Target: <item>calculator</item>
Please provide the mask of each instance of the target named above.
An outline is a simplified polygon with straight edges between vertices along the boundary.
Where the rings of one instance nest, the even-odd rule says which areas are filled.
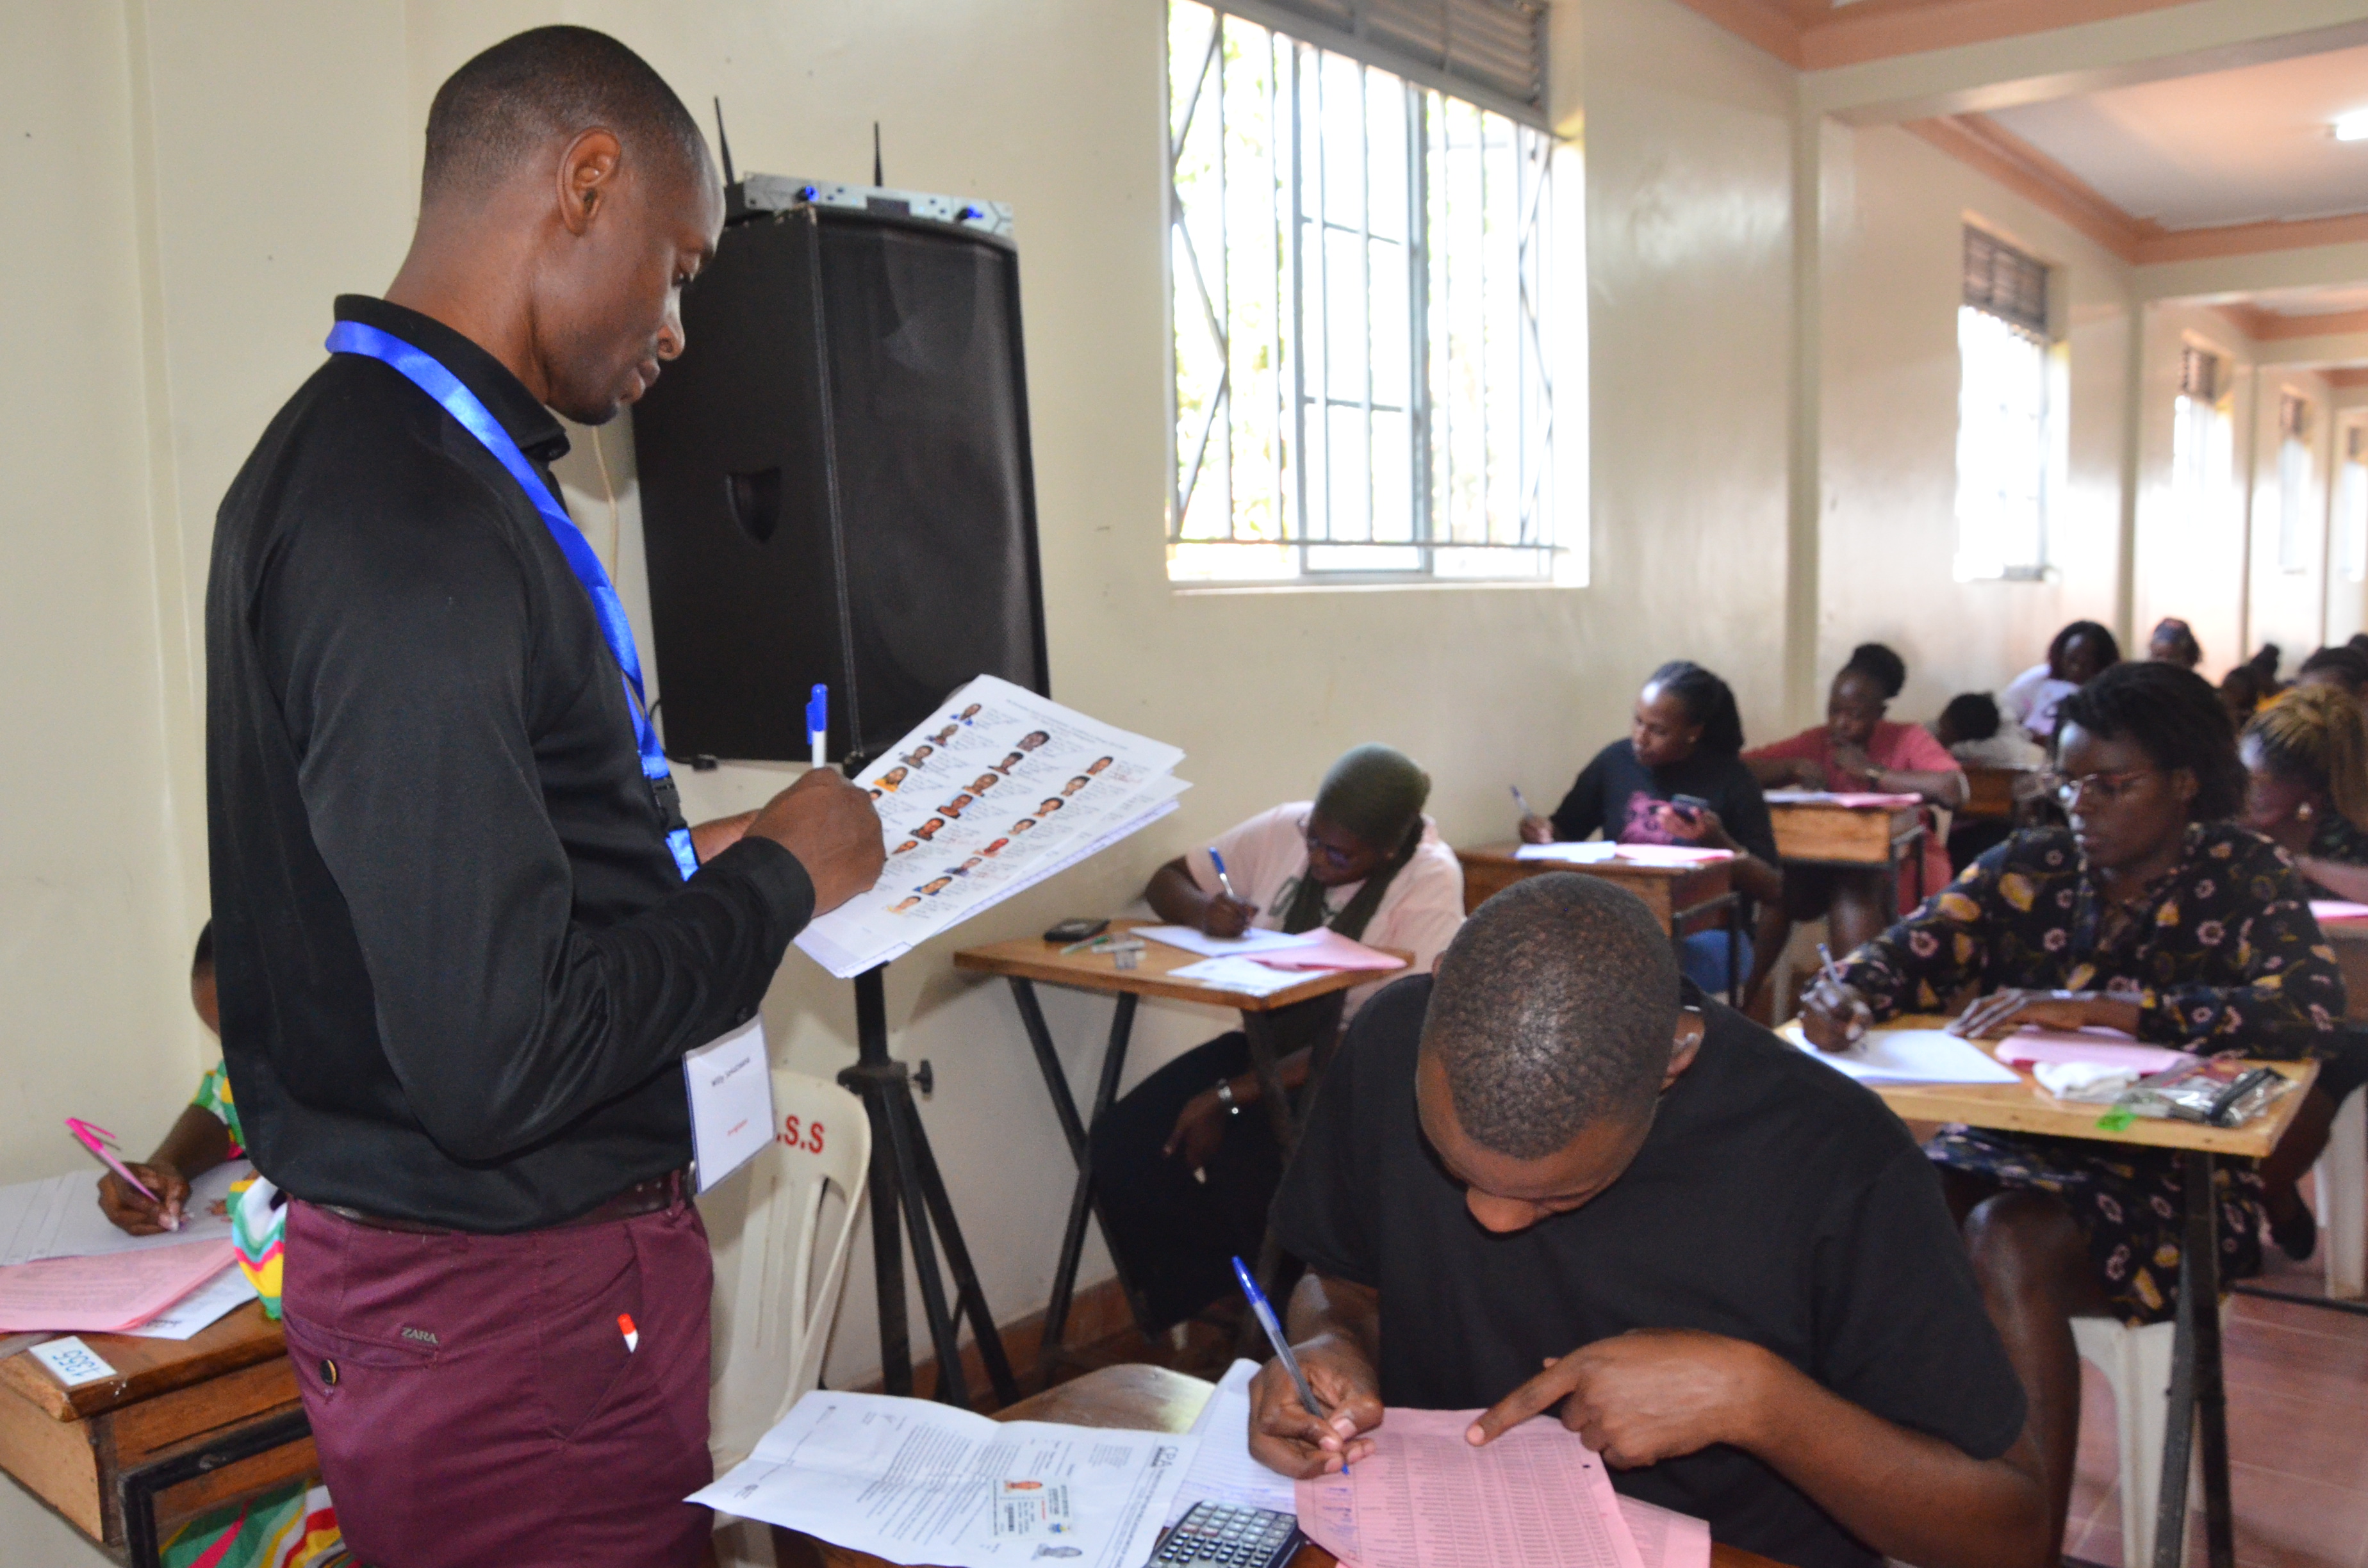
[[[1185,1517],[1165,1533],[1152,1558],[1150,1568],[1182,1568],[1206,1563],[1218,1568],[1283,1568],[1304,1540],[1292,1514],[1258,1508],[1231,1506],[1206,1499],[1194,1504]]]

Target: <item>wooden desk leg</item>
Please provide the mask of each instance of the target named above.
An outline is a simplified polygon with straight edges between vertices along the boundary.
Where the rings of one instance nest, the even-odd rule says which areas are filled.
[[[1071,1139],[1077,1168],[1061,1247],[1043,1323],[1038,1368],[1040,1388],[1049,1388],[1060,1358],[1092,1199],[1092,1184],[1089,1134]],[[1110,1028],[1088,1126],[1099,1126],[1113,1102],[1122,1074],[1139,997],[1132,994],[1120,994]],[[1048,1082],[1059,1083],[1056,1101],[1068,1099],[1067,1085],[1057,1061],[1045,1055]],[[1121,1282],[1140,1324],[1144,1316],[1121,1266]],[[1076,1122],[1074,1106],[1064,1119],[1064,1126]],[[1049,1035],[1040,1048],[1040,1056],[1049,1052]],[[1042,1028],[1040,1013],[1034,1028]],[[1015,979],[1015,988],[1028,983]]]
[[[2180,1568],[2185,1540],[2189,1471],[2194,1441],[2201,1431],[2208,1568],[2233,1568],[2233,1535],[2219,1312],[2219,1271],[2214,1156],[2207,1152],[2186,1152],[2180,1156],[2186,1209],[2174,1356],[2156,1534],[2155,1568]]]

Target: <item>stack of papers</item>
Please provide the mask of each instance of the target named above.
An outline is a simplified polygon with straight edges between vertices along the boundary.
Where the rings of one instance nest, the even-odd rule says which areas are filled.
[[[98,1167],[0,1188],[0,1267],[51,1258],[98,1256],[166,1247],[201,1241],[228,1241],[233,1233],[227,1212],[214,1213],[215,1205],[225,1203],[231,1184],[251,1173],[247,1163],[235,1160],[193,1181],[181,1230],[145,1237],[125,1234],[107,1219],[97,1205]]]
[[[1190,1429],[1201,1442],[1170,1507],[1166,1523],[1175,1524],[1198,1502],[1208,1500],[1233,1506],[1261,1508],[1282,1513],[1296,1512],[1295,1483],[1265,1467],[1250,1455],[1247,1439],[1250,1413],[1249,1386],[1260,1367],[1247,1358],[1235,1358]]]
[[[1911,793],[1863,791],[1839,791],[1792,790],[1766,790],[1764,798],[1769,804],[1827,805],[1844,809],[1893,808],[1914,806],[1921,803],[1921,797]]]
[[[51,1259],[0,1268],[0,1333],[33,1331],[123,1331],[148,1322],[236,1262],[234,1248],[229,1241],[198,1243],[93,1257]]]
[[[1370,947],[1326,928],[1308,934],[1316,939],[1303,946],[1259,954],[1256,960],[1262,965],[1280,970],[1304,971],[1391,971],[1407,967],[1404,960]]]
[[[1978,1045],[1941,1029],[1918,1028],[1873,1029],[1848,1051],[1828,1053],[1808,1043],[1796,1023],[1787,1024],[1782,1033],[1812,1058],[1860,1082],[1871,1085],[1932,1084],[2013,1084],[2021,1081],[2012,1067],[2003,1066]]]
[[[1191,1436],[1017,1421],[1003,1423],[925,1400],[819,1390],[805,1394],[744,1461],[687,1501],[795,1530],[896,1563],[975,1568],[1056,1559],[1083,1568],[1136,1568],[1147,1562],[1201,1439]]]
[[[1538,860],[1583,865],[1618,861],[1645,866],[1681,868],[1720,863],[1735,858],[1734,851],[1679,845],[1629,844],[1595,840],[1578,842],[1520,846],[1514,857],[1520,860]]]
[[[2188,1053],[2168,1048],[2139,1044],[2117,1031],[2056,1031],[2027,1027],[1999,1041],[1995,1050],[1998,1062],[2014,1065],[2076,1064],[2129,1071],[2135,1075],[2150,1074],[2194,1059]]]
[[[876,888],[808,925],[796,944],[837,977],[848,978],[875,967],[1123,839],[1172,811],[1188,783],[1172,776],[1182,751],[1107,725],[994,676],[981,676],[948,699],[939,710],[856,778],[871,792],[882,823],[888,861]]]
[[[133,1237],[117,1229],[97,1208],[96,1173],[88,1170],[0,1188],[0,1333],[47,1331],[139,1332],[157,1324],[147,1336],[186,1338],[255,1294],[236,1267],[230,1219],[213,1210],[226,1199],[229,1187],[251,1169],[245,1162],[232,1162],[194,1181],[181,1231]]]

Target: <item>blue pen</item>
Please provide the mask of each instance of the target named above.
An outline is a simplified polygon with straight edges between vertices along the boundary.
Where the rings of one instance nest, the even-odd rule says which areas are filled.
[[[1242,902],[1230,879],[1221,854],[1212,845],[1208,851],[1221,886],[1226,896],[1237,903]]]
[[[826,751],[828,689],[826,684],[817,683],[813,686],[805,714],[812,752],[812,767],[818,768],[826,766]]]
[[[1315,1415],[1325,1414],[1288,1342],[1275,1313],[1253,1276],[1237,1256],[1230,1260],[1248,1302],[1281,1363],[1292,1379],[1304,1408]],[[1349,1473],[1344,1460],[1342,1474]]]

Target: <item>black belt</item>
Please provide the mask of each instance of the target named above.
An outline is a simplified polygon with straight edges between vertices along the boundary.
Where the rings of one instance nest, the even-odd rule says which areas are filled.
[[[687,1171],[679,1169],[634,1184],[584,1215],[542,1229],[567,1229],[627,1220],[666,1210],[690,1196]],[[387,1232],[438,1236],[466,1233],[449,1227],[396,1218],[373,1215],[339,1205],[321,1204],[315,1207],[355,1224]]]

